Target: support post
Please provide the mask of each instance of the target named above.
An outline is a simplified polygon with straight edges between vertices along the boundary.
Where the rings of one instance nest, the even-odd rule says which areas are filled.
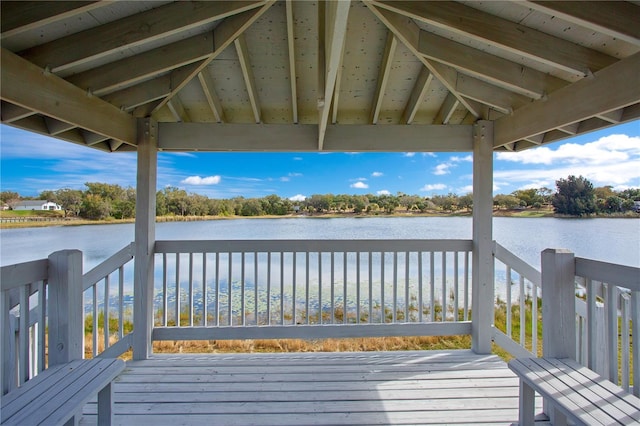
[[[158,126],[156,121],[150,118],[138,119],[137,142],[137,172],[135,236],[134,293],[134,323],[133,346],[133,360],[147,359],[151,353],[151,336],[153,324],[153,292],[156,196],[157,164],[157,134]]]
[[[473,158],[473,241],[472,264],[472,349],[475,353],[482,354],[491,353],[492,345],[492,328],[494,317],[494,270],[492,224],[493,200],[493,123],[489,121],[479,121],[474,125]]]
[[[63,250],[51,254],[48,258],[49,263],[48,294],[49,301],[48,326],[48,360],[49,366],[66,363],[73,360],[82,359],[84,350],[82,263],[82,253],[78,250]]]
[[[542,252],[541,263],[543,340],[543,356],[553,358],[567,358],[576,359],[576,321],[575,298],[575,260],[573,252],[563,249],[547,249]]]

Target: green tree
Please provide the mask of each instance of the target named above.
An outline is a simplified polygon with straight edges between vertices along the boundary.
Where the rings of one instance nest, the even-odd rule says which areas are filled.
[[[463,209],[463,208],[467,210],[468,211],[472,209],[473,205],[473,197],[471,193],[468,193],[463,196],[459,197],[458,202],[458,204],[459,208]]]
[[[99,195],[91,194],[87,194],[84,198],[82,203],[80,212],[81,216],[87,219],[95,220],[99,220],[104,219],[110,216],[111,205]]]
[[[582,176],[576,177],[572,175],[565,179],[560,179],[556,181],[557,190],[552,201],[555,213],[564,214],[575,216],[583,216],[595,213],[597,210],[595,192],[592,183]]]
[[[82,204],[83,198],[83,194],[81,190],[77,190],[66,188],[55,191],[56,198],[56,202],[62,207],[65,217],[72,215],[76,216],[80,215]]]
[[[10,191],[4,191],[0,192],[0,202],[4,203],[8,205],[11,205],[20,200],[20,194],[16,192]]]

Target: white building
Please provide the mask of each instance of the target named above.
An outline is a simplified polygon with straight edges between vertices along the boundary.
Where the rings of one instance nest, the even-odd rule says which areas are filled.
[[[27,210],[46,210],[57,211],[62,210],[62,207],[56,203],[45,200],[24,200],[19,202],[13,206],[13,210],[18,210],[22,211]]]

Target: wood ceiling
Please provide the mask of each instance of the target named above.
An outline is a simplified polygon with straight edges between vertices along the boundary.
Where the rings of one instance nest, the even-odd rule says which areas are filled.
[[[265,1],[174,2],[158,1],[1,1],[1,123],[107,151],[136,150],[136,119],[150,116],[159,122],[159,147],[164,150],[347,151],[470,151],[472,124],[481,119],[494,121],[495,150],[520,150],[640,118],[640,3],[619,1],[458,1]]]

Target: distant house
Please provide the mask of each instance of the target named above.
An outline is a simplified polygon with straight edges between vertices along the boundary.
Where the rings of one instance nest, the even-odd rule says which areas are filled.
[[[632,208],[633,211],[636,212],[640,213],[640,201],[634,201],[634,206]]]
[[[57,211],[62,210],[62,207],[56,203],[44,200],[24,200],[16,203],[12,206],[14,210],[18,211],[33,210],[38,210],[42,211],[46,210]]]

